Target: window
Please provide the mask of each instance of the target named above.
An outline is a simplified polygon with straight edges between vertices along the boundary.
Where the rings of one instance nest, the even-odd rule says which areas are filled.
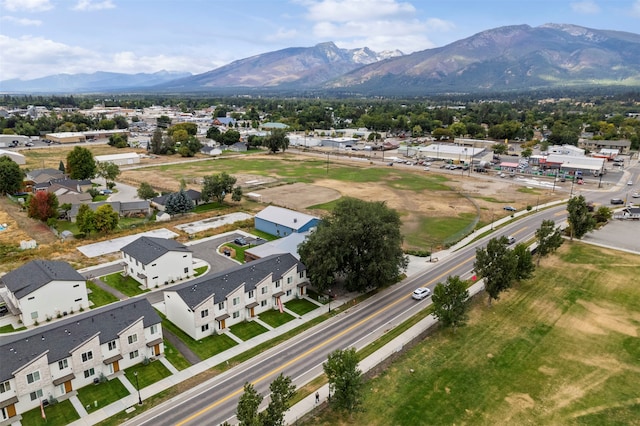
[[[84,371],[84,377],[87,378],[88,378],[94,375],[95,373],[94,367],[89,369]]]
[[[233,312],[233,318],[235,319],[239,317],[240,316],[240,312],[236,311],[237,312]]]
[[[156,334],[158,331],[158,326],[157,324],[153,324],[150,328],[150,333],[152,334]]]
[[[34,319],[34,320],[38,318],[38,312],[36,311],[37,312],[32,312],[31,314],[31,318]]]
[[[82,301],[82,298],[80,298],[76,299],[73,301],[78,302]]]
[[[144,263],[142,266],[142,270],[145,271],[145,266]]]
[[[35,298],[35,296],[31,296],[33,297],[29,297],[28,300],[34,300]]]
[[[299,278],[304,278],[304,271],[303,271],[299,273]]]
[[[64,359],[60,361],[59,360],[58,365],[59,369],[62,370],[68,368],[68,363],[67,359]]]
[[[133,343],[137,342],[137,334],[133,334],[133,335],[128,336],[128,342],[129,344],[133,344]]]
[[[34,392],[31,392],[30,395],[31,401],[33,401],[42,398],[43,394],[42,390],[41,389]]]
[[[157,265],[155,263],[151,265],[151,267],[155,267]]]
[[[287,277],[287,284],[291,284],[292,282],[292,277]]]
[[[275,287],[278,288],[279,288],[281,284],[279,279],[277,282],[276,280]]]
[[[111,340],[113,341],[108,342],[108,350],[111,351],[116,349],[117,347],[117,341],[115,340]]]
[[[10,382],[9,381],[5,381],[5,382],[0,383],[0,393],[3,393],[11,390]]]
[[[82,362],[86,362],[92,359],[93,358],[92,351],[87,351],[89,352],[82,353],[81,358],[82,358]]]
[[[27,383],[30,384],[40,380],[40,375],[39,371],[35,371],[35,372],[27,374]]]
[[[249,298],[253,298],[254,296],[254,290],[250,290],[252,291],[249,291],[248,296]]]
[[[266,294],[268,292],[268,288],[265,286],[266,287],[262,287],[261,293],[264,294]]]
[[[234,299],[233,297],[233,305],[235,306],[239,304],[240,303],[240,299],[239,297],[235,297]]]
[[[154,280],[158,279],[158,276],[154,276],[153,278],[152,276],[152,280]]]
[[[220,302],[219,304],[218,302],[218,309],[220,310],[224,310],[224,302]]]
[[[75,284],[74,286],[73,284],[73,288],[75,288],[79,287],[79,284]]]
[[[138,356],[138,350],[136,350],[131,352],[130,351],[129,356],[131,360],[137,358]]]
[[[184,272],[186,275],[189,271],[189,268],[187,267],[184,268]]]
[[[183,258],[187,258],[187,257],[186,253],[184,256],[183,254]]]
[[[266,300],[262,300],[261,303],[261,307],[265,307],[267,305],[267,301]]]
[[[209,309],[205,309],[201,311],[201,318],[204,318],[208,316],[209,315],[208,310]]]
[[[292,294],[292,290],[290,289],[286,291],[286,296],[290,296]]]
[[[207,332],[205,331],[209,330],[209,324],[205,324],[201,326],[201,331],[203,332]]]

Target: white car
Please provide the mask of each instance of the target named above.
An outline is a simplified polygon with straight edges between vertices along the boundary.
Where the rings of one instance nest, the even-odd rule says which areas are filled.
[[[627,185],[632,186],[633,185],[633,181],[631,180],[629,180],[627,184]]]
[[[422,287],[415,290],[412,295],[412,298],[416,300],[421,300],[426,298],[430,296],[431,295],[431,291],[427,288]]]
[[[632,197],[633,198],[640,198],[640,194],[639,192],[635,192],[631,195]]]
[[[427,166],[422,169],[425,171],[429,171],[430,169],[431,168]]]

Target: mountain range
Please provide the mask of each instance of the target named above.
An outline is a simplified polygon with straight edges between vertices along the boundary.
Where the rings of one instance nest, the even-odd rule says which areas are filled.
[[[567,24],[546,24],[538,27],[523,25],[502,27],[485,31],[442,47],[425,50],[405,55],[400,50],[376,53],[369,49],[340,49],[331,41],[311,47],[294,47],[266,53],[235,61],[219,68],[197,75],[164,72],[132,75],[111,73],[51,76],[29,81],[11,80],[0,82],[0,92],[26,93],[37,92],[61,93],[105,92],[245,94],[313,92],[329,94],[417,96],[448,93],[485,93],[562,88],[640,87],[640,34],[593,29]]]

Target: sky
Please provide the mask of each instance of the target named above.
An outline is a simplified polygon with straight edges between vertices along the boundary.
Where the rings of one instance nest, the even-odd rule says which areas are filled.
[[[533,27],[548,23],[574,24],[591,28],[640,33],[640,0],[19,0],[0,0],[0,81],[17,78],[27,80],[55,74],[73,74],[105,71],[131,74],[156,72],[164,70],[199,74],[247,57],[291,47],[309,47],[332,40],[338,47],[347,49],[367,47],[375,51],[399,50],[406,54],[442,46],[485,30],[510,25],[526,24]]]

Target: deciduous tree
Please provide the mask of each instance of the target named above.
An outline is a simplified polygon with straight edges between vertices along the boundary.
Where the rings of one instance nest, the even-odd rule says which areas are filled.
[[[588,232],[595,228],[596,221],[590,213],[584,196],[580,195],[579,196],[575,196],[570,199],[567,205],[568,217],[568,221],[570,229],[571,241],[574,237],[580,239]]]
[[[284,416],[286,412],[290,407],[290,402],[296,391],[296,386],[292,384],[291,378],[281,373],[270,385],[270,402],[267,408],[261,417],[262,424],[266,426],[284,426]]]
[[[261,426],[261,421],[258,410],[263,398],[255,389],[252,383],[246,382],[244,386],[244,392],[238,401],[237,410],[237,416],[240,426]]]
[[[106,185],[109,188],[115,186],[115,179],[119,176],[120,172],[119,166],[112,162],[102,162],[97,164],[97,175],[105,179]],[[109,184],[112,183],[112,185]]]
[[[432,300],[434,309],[433,313],[443,326],[450,327],[454,330],[458,327],[464,325],[468,317],[467,313],[468,309],[468,300],[469,295],[466,284],[459,276],[449,276],[444,284],[439,282],[434,289]]]
[[[232,194],[234,190],[234,186],[237,180],[236,178],[224,172],[220,173],[220,174],[204,177],[203,187],[201,193],[202,199],[206,202],[213,199],[222,204],[227,194]]]
[[[530,278],[535,270],[535,266],[532,259],[532,255],[527,245],[523,243],[519,243],[514,247],[513,252],[516,259],[516,265],[515,280],[520,281]]]
[[[92,178],[96,175],[97,167],[92,153],[87,149],[82,147],[76,146],[72,151],[68,153],[66,160],[67,160],[67,171],[71,179],[83,180]]]
[[[474,263],[474,268],[478,276],[483,277],[488,297],[488,305],[491,306],[491,300],[498,300],[500,293],[510,288],[516,277],[517,260],[512,251],[507,248],[507,239],[503,237],[491,239],[485,248],[478,248],[476,251],[476,259]]]
[[[118,224],[119,220],[119,214],[108,204],[104,204],[97,208],[94,214],[95,228],[98,232],[108,233],[116,228]]]
[[[149,183],[145,182],[141,182],[138,188],[137,193],[138,197],[144,200],[149,200],[158,196],[158,194]]]
[[[552,220],[543,220],[540,227],[536,232],[537,244],[536,252],[537,258],[537,265],[539,265],[541,258],[546,256],[556,251],[561,246],[564,241],[562,237],[562,232],[560,228],[555,226],[555,222]]]
[[[58,210],[58,200],[56,194],[45,191],[38,191],[29,199],[28,216],[45,222],[49,219],[57,216]]]
[[[10,158],[6,156],[2,156],[0,159],[0,194],[12,194],[16,193],[20,190],[24,176],[24,175],[18,164]]]
[[[331,404],[338,409],[351,413],[355,411],[359,408],[361,403],[362,383],[362,374],[358,367],[358,357],[354,348],[350,348],[343,350],[337,350],[329,354],[327,362],[323,363],[323,368],[328,380],[331,394]]]
[[[273,129],[267,137],[266,136],[263,142],[264,146],[268,148],[273,154],[281,150],[283,152],[288,148],[289,144],[289,139],[286,135],[286,131],[283,129]]]
[[[337,278],[343,279],[347,289],[351,291],[364,291],[371,288],[376,288],[394,282],[407,265],[407,259],[402,250],[402,236],[400,232],[400,218],[396,211],[387,207],[384,202],[370,202],[348,197],[340,200],[331,214],[320,222],[317,228],[299,248],[302,262],[306,265],[311,282],[321,291],[326,289],[336,282]]]
[[[95,230],[95,215],[92,209],[86,204],[80,204],[76,218],[76,224],[80,232],[88,235]]]

